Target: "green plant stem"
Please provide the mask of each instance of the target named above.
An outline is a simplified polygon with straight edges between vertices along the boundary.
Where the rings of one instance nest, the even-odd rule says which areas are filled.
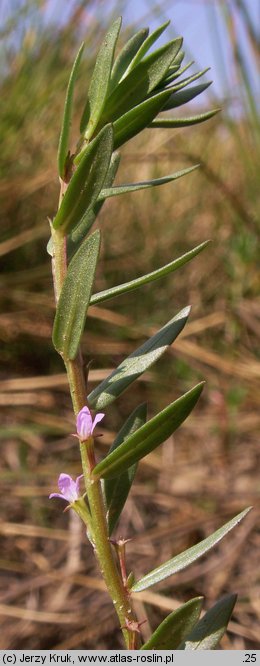
[[[136,649],[136,632],[127,627],[127,623],[135,622],[135,617],[131,605],[128,591],[124,585],[117,567],[109,538],[101,486],[99,480],[92,479],[91,474],[94,458],[93,437],[87,442],[80,442],[80,450],[85,483],[91,517],[91,523],[89,527],[91,539],[98,562],[109,593],[111,597],[120,622],[127,649]],[[75,360],[63,359],[67,372],[73,406],[76,416],[86,403],[87,392],[80,351]],[[66,239],[59,230],[53,230],[53,265],[54,287],[56,302],[58,302],[67,267],[66,262]]]

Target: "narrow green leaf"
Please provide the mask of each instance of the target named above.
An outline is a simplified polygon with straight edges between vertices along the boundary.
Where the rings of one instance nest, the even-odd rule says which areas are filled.
[[[177,337],[185,325],[191,309],[188,307],[181,311],[154,335],[128,357],[103,381],[89,394],[88,399],[90,406],[95,409],[102,409],[108,405],[142,374],[155,363],[157,359],[161,356]]]
[[[100,199],[98,198],[93,207],[90,207],[77,226],[72,231],[68,239],[67,246],[67,250],[69,261],[77,250],[89,231],[93,225],[106,199]],[[112,154],[111,161],[106,177],[104,181],[104,185],[106,188],[110,188],[114,181],[120,162],[120,154],[116,152]]]
[[[156,91],[160,91],[170,84],[172,81],[176,79],[190,67],[195,61],[190,61],[184,66],[180,70],[180,66],[185,54],[183,51],[180,51],[174,59],[172,66],[170,66],[166,75],[156,88]]]
[[[175,401],[154,417],[132,435],[125,440],[117,449],[110,454],[94,468],[93,475],[105,478],[111,478],[119,474],[144,457],[164,441],[171,436],[181,423],[185,420],[192,410],[196,403],[202,390],[204,383],[201,383]],[[135,591],[139,591],[137,583],[132,589]]]
[[[140,30],[129,39],[121,51],[118,55],[114,63],[112,70],[109,89],[112,90],[125,75],[130,64],[139,49],[141,45],[149,34],[149,28],[145,28]]]
[[[58,352],[60,352],[65,359],[74,359],[76,356],[84,326],[93,283],[100,245],[100,231],[97,230],[83,242],[81,246],[70,262],[58,303],[53,330],[53,343]]]
[[[115,121],[141,102],[146,98],[164,77],[175,55],[181,47],[182,40],[180,38],[170,42],[151,54],[144,60],[121,81],[113,90],[106,102],[100,123],[104,124]]]
[[[53,227],[56,229],[63,227],[64,233],[70,232],[80,221],[83,216],[89,209],[93,207],[96,201],[104,183],[110,163],[113,147],[113,130],[112,125],[107,125],[88,146],[69,184],[56,216],[53,221]]]
[[[171,104],[167,101],[163,109],[163,111],[173,108],[176,108],[183,105],[187,103],[203,92],[211,85],[212,81],[200,84],[199,84],[190,88],[174,93],[171,97]],[[167,108],[165,107],[167,103]]]
[[[91,80],[89,89],[87,102],[80,123],[80,130],[88,141],[91,138],[96,128],[101,117],[108,93],[109,88],[110,76],[113,63],[115,49],[122,22],[121,16],[111,26],[107,33],[99,51]]]
[[[178,53],[175,57],[171,67],[169,69],[169,73],[171,72],[172,68],[179,67],[182,63],[185,56],[185,52],[182,50],[178,52]]]
[[[180,257],[160,268],[150,273],[123,284],[111,288],[92,295],[90,303],[92,305],[103,302],[127,292],[134,290],[152,281],[158,280],[175,271],[191,260],[194,257],[207,247],[210,241],[206,241]]]
[[[128,140],[136,135],[149,125],[156,116],[163,108],[164,105],[171,95],[171,91],[167,90],[154,95],[132,109],[118,119],[113,123],[114,133],[114,149],[116,149]]]
[[[180,643],[191,631],[199,619],[203,601],[203,597],[198,597],[189,601],[173,612],[161,623],[148,640],[141,648],[143,650],[150,650],[154,649],[167,650],[175,650]]]
[[[110,188],[102,189],[99,196],[99,201],[110,197],[117,196],[123,194],[130,193],[149,188],[163,185],[173,181],[193,171],[199,167],[199,165],[195,165],[165,177],[137,183],[133,183],[116,186]]]
[[[149,127],[154,128],[177,128],[189,126],[201,123],[211,118],[222,110],[219,108],[211,111],[188,118],[160,118],[153,120]]]
[[[208,68],[204,70],[182,80],[177,84],[174,86],[170,88],[172,92],[172,95],[166,104],[164,108],[164,111],[172,108],[172,104],[175,100],[175,98],[176,92],[182,89],[187,87],[190,83],[202,77],[210,68]]]
[[[84,47],[84,41],[81,45],[74,62],[71,72],[68,85],[67,90],[64,108],[63,118],[59,142],[58,153],[58,168],[59,176],[64,179],[66,172],[66,162],[68,153],[70,125],[71,121],[74,89],[77,76],[82,55]]]
[[[147,37],[140,48],[135,56],[132,60],[129,66],[128,71],[129,72],[137,66],[141,61],[151,47],[159,38],[170,24],[170,21],[167,21],[156,29],[149,35]]]
[[[164,80],[164,86],[166,85],[168,86],[171,82],[175,80],[186,71],[194,64],[194,61],[189,61],[187,64],[180,69],[180,65],[175,65],[174,67],[170,68],[169,72],[170,72]]]
[[[133,482],[137,466],[138,465],[134,464],[122,474],[113,479],[107,479],[103,481],[103,485],[107,510],[107,516],[109,536],[110,536],[116,526],[127,498]],[[129,417],[119,432],[109,451],[109,453],[116,449],[128,437],[142,426],[146,422],[147,414],[147,408],[146,404],[142,404],[135,409]]]
[[[179,81],[173,86],[172,85],[172,90],[175,91],[179,90],[185,87],[191,83],[197,80],[206,74],[212,68],[208,67],[202,70],[182,79]],[[188,68],[187,67],[194,63],[190,62],[181,72],[180,70],[179,75]]]
[[[220,641],[225,632],[237,598],[237,594],[230,594],[220,600],[204,615],[184,641],[179,645],[177,649],[182,650],[212,650],[217,648]]]
[[[243,519],[251,508],[250,507],[243,511],[211,535],[199,543],[178,555],[157,568],[145,576],[133,586],[132,590],[138,592],[149,587],[162,580],[182,570],[197,560],[211,549],[231,530]]]

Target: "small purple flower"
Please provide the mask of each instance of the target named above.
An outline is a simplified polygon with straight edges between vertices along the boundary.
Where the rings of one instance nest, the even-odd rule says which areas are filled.
[[[70,504],[74,502],[79,499],[80,495],[80,491],[79,484],[80,486],[80,481],[83,477],[83,475],[78,476],[75,482],[69,474],[61,473],[58,480],[58,486],[61,493],[53,493],[49,495],[49,498],[57,497],[62,499],[66,501]]]
[[[77,416],[76,425],[77,423],[77,434],[80,440],[84,441],[88,439],[92,434],[97,423],[101,421],[106,414],[101,413],[97,413],[93,421],[89,408],[85,405],[80,411]]]

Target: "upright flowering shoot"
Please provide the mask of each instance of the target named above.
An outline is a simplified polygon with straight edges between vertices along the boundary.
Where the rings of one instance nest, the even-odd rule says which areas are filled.
[[[89,392],[84,370],[86,347],[81,345],[89,306],[96,305],[168,275],[191,260],[207,246],[207,240],[165,265],[143,276],[97,293],[93,293],[102,237],[99,228],[89,234],[107,198],[173,183],[178,179],[192,172],[196,166],[146,181],[114,185],[121,157],[116,150],[148,127],[152,133],[157,128],[173,129],[200,123],[215,115],[217,109],[184,118],[168,116],[168,111],[188,103],[208,87],[210,82],[191,85],[205,74],[206,70],[187,76],[186,71],[191,64],[181,66],[186,53],[181,50],[183,39],[179,37],[150,52],[157,40],[167,28],[168,22],[149,35],[149,30],[141,29],[129,39],[123,48],[116,53],[122,18],[118,18],[110,27],[100,48],[82,111],[79,136],[75,147],[70,144],[70,129],[72,117],[74,88],[82,58],[84,44],[80,48],[73,66],[67,90],[58,153],[58,170],[61,183],[60,205],[51,225],[52,240],[49,246],[52,256],[56,312],[53,329],[53,343],[65,363],[76,420],[85,488],[80,495],[81,474],[74,480],[67,474],[61,473],[58,481],[59,493],[51,493],[50,498],[57,497],[69,503],[87,526],[90,541],[118,617],[126,648],[135,649],[140,647],[139,627],[143,624],[133,611],[131,592],[138,592],[167,578],[195,561],[216,544],[247,514],[245,510],[202,541],[135,581],[134,572],[128,575],[126,557],[118,548],[113,549],[111,536],[117,524],[131,488],[139,462],[163,442],[170,446],[170,438],[195,407],[203,387],[203,382],[191,388],[147,421],[147,405],[137,404],[121,427],[107,454],[98,463],[93,435],[95,427],[104,417],[103,409],[107,410],[112,403],[161,357],[182,331],[190,315],[190,305],[177,312],[171,312],[166,323],[152,336],[126,358],[99,384]],[[202,602],[201,597],[191,600],[169,615],[159,626],[141,649],[185,649],[200,637],[199,649],[215,649],[226,628],[235,600],[234,595],[229,595],[204,615],[202,625],[199,619]],[[95,414],[85,404],[86,400]],[[219,623],[219,608],[222,614]]]

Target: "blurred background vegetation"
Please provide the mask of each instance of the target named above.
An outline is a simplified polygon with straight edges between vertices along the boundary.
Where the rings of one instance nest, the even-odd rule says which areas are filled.
[[[107,307],[91,307],[84,345],[85,360],[95,359],[89,375],[93,386],[142,341],[189,302],[193,307],[190,322],[164,359],[108,411],[99,447],[101,452],[112,442],[114,433],[136,404],[147,399],[151,416],[202,378],[208,380],[201,400],[194,413],[175,436],[142,462],[118,534],[133,538],[128,547],[129,564],[138,576],[204,537],[250,503],[255,507],[245,522],[205,559],[152,591],[141,593],[136,600],[137,617],[148,620],[142,627],[144,638],[169,611],[190,597],[204,593],[206,608],[228,591],[240,594],[228,634],[221,643],[224,649],[259,648],[259,451],[257,433],[259,426],[259,319],[257,262],[260,148],[259,92],[250,74],[259,64],[259,34],[246,0],[208,0],[207,7],[219,10],[229,49],[229,82],[227,86],[227,63],[219,61],[225,92],[217,101],[213,85],[196,103],[195,111],[222,105],[222,112],[205,124],[181,130],[148,130],[124,148],[117,182],[131,182],[164,175],[199,162],[201,169],[173,184],[108,201],[100,216],[103,237],[102,252],[96,282],[97,291],[129,279],[162,265],[209,238],[213,241],[206,251],[174,275],[110,302]],[[116,620],[80,525],[71,513],[62,514],[59,505],[47,501],[61,471],[79,474],[79,460],[75,440],[68,435],[75,429],[67,383],[61,360],[52,348],[51,335],[54,307],[49,256],[45,253],[49,234],[48,216],[54,215],[58,196],[56,153],[65,91],[72,60],[83,37],[87,45],[77,92],[74,138],[97,47],[110,19],[119,12],[131,17],[131,2],[73,1],[66,3],[37,0],[2,2],[1,43],[0,171],[1,175],[1,308],[0,319],[1,355],[0,397],[2,412],[0,432],[1,450],[1,600],[1,649],[100,649],[121,647]],[[174,15],[173,3],[149,1],[142,25],[157,24]],[[219,24],[208,11],[208,27],[217,46],[221,42]],[[121,41],[136,28],[127,19]],[[196,1],[190,5],[189,30],[196,15]],[[237,32],[237,20],[243,28],[243,44]],[[195,114],[192,102],[184,115]],[[216,47],[216,59],[221,57],[221,48]]]

